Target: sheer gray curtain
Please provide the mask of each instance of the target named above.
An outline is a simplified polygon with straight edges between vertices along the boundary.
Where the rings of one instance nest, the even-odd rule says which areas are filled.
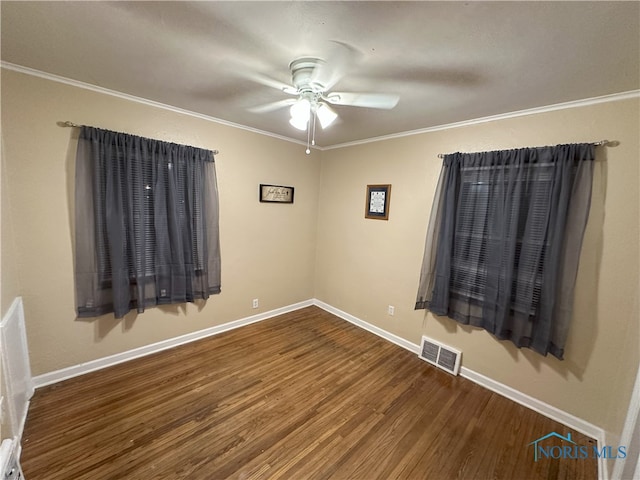
[[[218,197],[213,152],[205,150],[84,126],[81,131],[77,148],[75,198],[76,220],[75,270],[77,317],[91,317],[113,312],[116,318],[122,318],[131,308],[143,313],[145,307],[162,304],[192,302],[220,292],[220,257],[218,223]]]
[[[427,309],[438,315],[448,316],[461,323],[484,328],[500,339],[508,339],[519,347],[528,347],[543,355],[551,354],[562,360],[572,313],[575,282],[581,246],[590,206],[594,148],[590,143],[465,154],[457,153],[445,156],[431,214],[415,309]]]

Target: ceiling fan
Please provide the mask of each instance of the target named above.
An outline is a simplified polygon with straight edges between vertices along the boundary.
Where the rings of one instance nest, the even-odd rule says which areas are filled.
[[[257,75],[253,76],[254,80],[266,85],[276,88],[293,97],[250,108],[249,111],[256,113],[265,113],[286,107],[290,107],[290,124],[300,130],[307,131],[307,147],[306,154],[310,153],[309,145],[315,145],[315,132],[316,120],[324,130],[335,121],[338,115],[329,105],[351,106],[380,109],[393,109],[399,101],[399,96],[394,94],[345,92],[330,91],[332,87],[344,76],[344,72],[353,59],[348,47],[335,41],[341,48],[338,55],[334,55],[333,61],[329,62],[315,57],[302,57],[291,62],[289,68],[292,78],[291,85],[285,84],[267,77]]]

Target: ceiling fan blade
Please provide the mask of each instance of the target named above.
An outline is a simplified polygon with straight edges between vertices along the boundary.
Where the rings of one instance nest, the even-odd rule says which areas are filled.
[[[318,62],[311,75],[311,82],[324,87],[324,91],[328,91],[333,86],[346,74],[349,66],[355,63],[359,52],[352,47],[342,42],[332,41],[332,47],[324,61]]]
[[[359,107],[383,109],[391,109],[395,107],[399,100],[399,96],[394,94],[370,93],[333,92],[331,92],[324,98],[330,103],[336,105],[355,106]]]
[[[285,99],[257,106],[248,108],[248,111],[255,113],[265,113],[269,112],[292,105],[298,100],[294,98]]]
[[[296,88],[286,83],[265,75],[255,72],[249,72],[245,71],[240,74],[249,80],[250,80],[265,86],[269,87],[274,88],[288,94],[295,95],[299,94]]]

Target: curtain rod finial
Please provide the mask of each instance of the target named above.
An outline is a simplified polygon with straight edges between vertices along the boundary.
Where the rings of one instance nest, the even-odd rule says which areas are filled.
[[[61,127],[80,127],[80,125],[78,125],[70,121],[60,121],[56,122],[56,124]]]
[[[606,140],[602,140],[598,142],[595,142],[594,145],[596,146],[615,147],[619,145],[621,143],[620,142],[616,140],[612,141]]]

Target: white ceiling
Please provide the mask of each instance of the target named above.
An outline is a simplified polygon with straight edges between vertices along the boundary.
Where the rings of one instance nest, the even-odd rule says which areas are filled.
[[[640,89],[640,2],[168,2],[1,2],[1,56],[4,63],[22,66],[150,100],[304,142],[307,136],[289,125],[287,108],[264,114],[251,113],[247,108],[288,97],[285,93],[256,82],[258,75],[290,83],[289,63],[300,56],[328,57],[336,40],[359,51],[359,57],[336,86],[336,90],[392,93],[400,95],[400,101],[392,111],[336,106],[340,121],[316,135],[316,144],[326,147],[478,118]],[[62,119],[82,123],[84,118]]]

